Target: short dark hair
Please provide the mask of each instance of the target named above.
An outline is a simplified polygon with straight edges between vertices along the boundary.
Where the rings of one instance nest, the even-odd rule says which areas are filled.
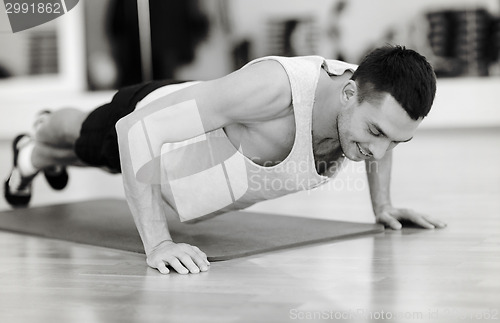
[[[364,58],[351,78],[356,82],[358,89],[358,100],[361,104],[364,100],[371,101],[381,100],[383,93],[390,93],[414,121],[426,116],[429,112],[434,100],[436,89],[436,77],[433,69],[426,58],[413,50],[400,46],[392,46],[389,45],[375,49]]]

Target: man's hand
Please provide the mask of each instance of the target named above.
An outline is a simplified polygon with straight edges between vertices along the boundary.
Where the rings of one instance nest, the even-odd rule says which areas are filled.
[[[167,274],[171,271],[167,268],[167,264],[170,266],[180,274],[197,273],[207,271],[210,264],[205,253],[201,251],[198,247],[183,243],[175,243],[172,241],[163,241],[147,255],[147,263],[149,266],[158,270],[163,274]]]
[[[375,215],[377,223],[383,224],[387,227],[390,227],[391,229],[398,230],[402,228],[402,223],[399,221],[406,222],[411,222],[417,225],[426,229],[445,228],[446,224],[443,222],[433,218],[416,212],[412,210],[407,209],[395,208],[391,206],[386,206],[377,211]]]

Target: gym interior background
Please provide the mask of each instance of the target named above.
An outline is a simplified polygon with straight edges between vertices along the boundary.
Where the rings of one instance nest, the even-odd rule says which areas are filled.
[[[432,113],[422,125],[422,129],[435,129],[496,127],[500,125],[500,90],[500,0],[423,0],[409,4],[393,0],[364,1],[316,0],[313,5],[304,0],[255,0],[251,2],[239,0],[150,1],[150,5],[145,1],[86,0],[65,15],[53,21],[13,35],[4,12],[0,23],[0,42],[2,46],[0,53],[0,114],[0,139],[10,141],[17,133],[31,130],[31,121],[39,110],[71,106],[89,110],[107,101],[117,88],[147,80],[167,78],[190,80],[207,80],[227,74],[255,58],[267,55],[316,55],[357,63],[371,48],[388,43],[403,44],[426,55],[435,68],[439,78],[437,95]],[[92,176],[85,176],[88,181],[80,182],[76,191],[67,190],[64,197],[72,200],[107,194],[122,196],[120,180],[111,175],[112,189],[105,188],[102,192],[95,188]],[[48,203],[62,198],[45,190],[33,197],[33,204]],[[2,171],[8,173],[7,165]]]
[[[435,286],[421,281],[419,286],[406,282],[383,287],[395,293],[380,300],[387,310],[401,307],[406,294],[417,290],[422,293],[412,298],[427,309],[453,313],[454,309],[492,310],[488,299],[498,297],[500,186],[500,0],[429,0],[409,1],[387,0],[196,0],[163,1],[82,0],[75,8],[58,19],[32,29],[12,34],[4,11],[0,15],[0,175],[6,177],[11,167],[10,141],[19,132],[29,132],[37,111],[68,106],[89,110],[109,100],[117,88],[142,81],[165,78],[207,80],[227,74],[255,58],[267,55],[316,55],[357,63],[371,48],[388,43],[405,45],[424,54],[434,66],[438,77],[438,90],[433,110],[422,124],[413,143],[402,145],[395,153],[393,196],[396,202],[442,218],[475,243],[464,250],[477,266],[462,262],[460,237],[451,241],[459,268],[469,268],[471,276],[459,276],[455,282],[465,281],[464,289],[471,288],[472,297],[458,287],[439,292]],[[250,208],[255,211],[373,223],[363,166],[353,163],[346,168],[335,184],[327,188],[263,203]],[[52,192],[40,176],[34,184],[33,206],[108,197],[124,198],[121,178],[95,169],[70,169],[70,186],[63,192]],[[452,275],[456,268],[437,261],[437,270],[430,265],[423,274],[415,267],[390,271],[396,277],[427,277]],[[377,244],[357,242],[352,245],[371,259],[370,270],[386,270],[375,264],[388,255],[378,253]],[[321,280],[289,272],[291,280],[278,280],[279,284],[288,284],[295,278],[310,279],[306,291],[321,289]],[[371,297],[360,295],[343,304],[345,308],[354,308],[355,304],[372,304],[379,294],[375,293]],[[31,245],[20,236],[8,235],[1,240],[10,248]],[[273,289],[283,299],[281,304],[293,303],[292,289],[281,286]],[[262,301],[260,310],[279,321],[280,315],[265,306],[266,298],[259,293]],[[360,285],[373,287],[373,280],[354,270]],[[268,255],[248,261],[262,269],[272,257]],[[439,247],[431,259],[446,259],[447,250]],[[293,268],[294,253],[277,256]],[[0,274],[14,272],[14,267],[0,265]],[[354,259],[339,246],[336,251],[347,259]],[[398,257],[410,251],[392,246]],[[0,256],[0,262],[15,263],[11,256]],[[80,308],[80,315],[88,319],[91,312]],[[245,270],[241,262],[235,262],[233,270]],[[12,289],[0,299],[20,294]],[[134,258],[131,262],[139,269],[142,260]],[[1,211],[9,208],[4,200],[0,200]],[[330,309],[327,297],[320,309]],[[192,280],[185,289],[197,290]],[[29,263],[30,251],[20,258]],[[16,282],[23,289],[21,274]],[[287,310],[284,315],[288,319],[292,313]],[[378,248],[386,247],[391,243],[382,243]],[[330,282],[326,272],[320,274]],[[154,288],[146,282],[145,289]],[[344,267],[346,276],[352,274]],[[438,299],[444,299],[441,308]]]

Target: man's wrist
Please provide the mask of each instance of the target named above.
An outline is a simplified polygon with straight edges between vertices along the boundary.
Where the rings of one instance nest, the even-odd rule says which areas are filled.
[[[148,255],[154,251],[162,245],[169,243],[174,243],[172,239],[165,239],[155,244],[147,245],[149,246],[144,245],[145,251],[147,256]]]
[[[386,201],[388,202],[378,203],[373,203],[373,211],[375,215],[382,213],[385,210],[392,207],[392,205],[390,201]]]

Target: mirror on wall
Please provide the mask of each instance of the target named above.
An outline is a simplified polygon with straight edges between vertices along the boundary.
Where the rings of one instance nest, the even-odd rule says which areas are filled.
[[[74,9],[55,19],[28,29],[13,33],[5,10],[0,10],[0,93],[1,97],[16,96],[28,90],[32,93],[43,93],[49,91],[65,91],[70,90],[79,91],[85,89],[83,74],[84,64],[83,13],[81,6],[77,5]],[[3,5],[0,5],[0,9],[4,9]]]
[[[330,58],[345,60],[352,63],[359,63],[360,59],[373,48],[386,44],[400,44],[415,49],[423,54],[431,61],[439,77],[467,77],[500,76],[500,0],[421,0],[412,2],[392,0],[319,0],[313,6],[302,1],[292,1],[294,5],[284,0],[269,1],[257,0],[252,1],[252,7],[243,0],[232,0],[230,5],[233,16],[233,28],[249,38],[250,46],[256,53],[250,56],[293,54],[308,55],[319,55]]]
[[[422,0],[411,2],[391,0],[315,0],[314,5],[308,0],[176,0],[166,1],[150,1],[152,67],[155,78],[177,78],[181,77],[205,79],[212,75],[224,74],[242,66],[251,59],[267,55],[316,55],[357,63],[372,48],[388,43],[402,44],[422,52],[433,64],[439,77],[467,77],[500,76],[500,0]],[[136,1],[104,0],[85,0],[66,15],[37,27],[12,34],[5,11],[0,10],[0,94],[7,95],[20,84],[24,86],[32,84],[31,90],[44,91],[48,88],[58,90],[66,88],[92,90],[110,89],[141,81],[141,65]]]
[[[2,44],[2,49],[0,52],[0,78],[7,78],[34,75],[57,74],[60,70],[58,59],[59,54],[57,24],[55,22],[41,25],[37,28],[30,29],[23,32],[14,34],[9,29],[0,31],[0,44]],[[4,21],[0,24],[4,27]],[[6,15],[1,15],[3,19]]]

